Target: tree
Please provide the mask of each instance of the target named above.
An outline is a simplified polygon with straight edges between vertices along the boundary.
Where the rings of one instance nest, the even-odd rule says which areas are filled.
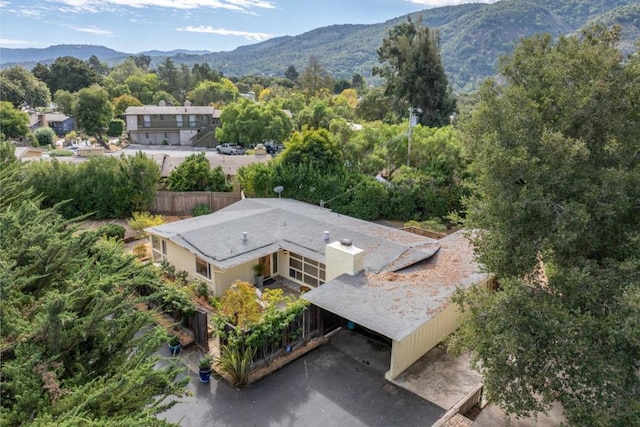
[[[198,83],[193,90],[189,93],[188,98],[194,105],[201,105],[205,106],[213,104],[226,104],[235,101],[239,94],[239,92],[235,85],[229,79],[223,78],[218,82],[206,81]]]
[[[167,180],[169,189],[175,191],[206,191],[227,192],[232,190],[232,186],[228,181],[221,167],[212,168],[204,153],[202,152],[197,154],[193,154],[187,157],[177,168],[172,171]]]
[[[155,94],[160,86],[160,83],[157,75],[149,73],[136,73],[129,76],[124,80],[124,84],[129,88],[130,95],[138,99],[144,104],[150,104]]]
[[[294,82],[298,81],[299,74],[295,67],[293,65],[289,65],[285,71],[284,76],[288,79]]]
[[[0,169],[4,168],[11,164],[16,163],[17,159],[15,155],[15,148],[14,144],[9,141],[0,140]]]
[[[5,138],[21,138],[26,136],[29,131],[29,116],[25,113],[15,108],[10,102],[4,101],[0,101],[0,134],[4,135]]]
[[[442,63],[440,55],[438,34],[425,26],[421,26],[421,22],[415,23],[409,18],[408,22],[397,25],[389,30],[388,36],[384,38],[382,45],[377,50],[379,62],[384,65],[373,68],[373,74],[386,78],[385,94],[391,96],[396,114],[400,117],[407,117],[409,108],[422,108],[420,123],[431,127],[446,125],[455,108],[455,101],[452,97]]]
[[[122,95],[113,99],[114,113],[115,116],[119,116],[123,114],[126,109],[130,106],[141,106],[143,105],[141,101],[135,97],[127,94]]]
[[[63,112],[63,113],[68,115],[73,116],[75,111],[75,107],[77,100],[77,93],[70,93],[69,91],[60,89],[54,93],[54,101],[59,111]]]
[[[48,70],[41,79],[46,83],[50,90],[50,93],[54,93],[60,89],[66,90],[73,93],[99,82],[100,78],[87,63],[79,59],[69,56],[57,58],[48,68]]]
[[[157,350],[167,338],[166,332],[156,327],[148,314],[134,308],[141,301],[134,292],[143,286],[160,287],[159,278],[150,266],[137,263],[118,243],[101,239],[97,232],[81,232],[53,210],[39,208],[37,199],[21,187],[18,168],[2,168],[0,174],[0,279],[3,297],[0,302],[0,382],[2,393],[0,412],[5,425],[144,425],[167,426],[172,425],[155,417],[174,404],[167,398],[183,393],[186,380],[178,380],[181,369],[177,364],[160,365]]]
[[[110,121],[113,117],[113,106],[109,100],[108,93],[98,85],[83,89],[78,92],[78,98],[75,110],[75,117],[79,128],[84,130],[87,134],[96,136],[101,143],[102,141],[102,135],[108,127]]]
[[[175,98],[180,99],[181,97],[180,89],[181,89],[179,74],[178,70],[174,63],[171,59],[167,57],[163,63],[158,66],[157,73],[161,84],[161,88],[172,94]]]
[[[323,129],[317,130],[305,130],[301,132],[295,132],[286,143],[286,149],[279,158],[281,164],[286,165],[297,165],[301,164],[308,165],[313,165],[321,169],[331,170],[343,166],[343,157],[338,145],[327,130]]]
[[[97,75],[106,76],[109,72],[109,66],[105,63],[101,61],[100,61],[98,57],[94,55],[92,55],[87,61],[87,63],[91,68]]]
[[[147,71],[152,61],[151,57],[149,55],[143,54],[139,54],[132,57],[134,62],[137,67],[141,69]]]
[[[37,143],[38,146],[48,146],[53,144],[55,140],[56,135],[54,131],[49,127],[40,127],[33,132],[33,136],[35,140],[33,144]]]
[[[300,84],[307,97],[307,98],[318,95],[322,89],[333,90],[333,79],[330,74],[315,55],[311,55],[309,58],[308,63],[299,78]]]
[[[244,99],[239,102],[230,104],[224,108],[221,114],[222,126],[216,130],[216,138],[223,142],[244,144],[251,143],[259,143],[269,140],[281,142],[289,136],[293,127],[291,120],[284,111],[273,104],[260,105],[248,100]]]
[[[640,196],[640,158],[637,151],[640,138],[640,58],[636,55],[625,60],[616,48],[617,31],[595,27],[580,36],[560,37],[555,43],[549,34],[523,40],[500,66],[505,85],[489,82],[480,89],[478,106],[463,122],[472,173],[476,174],[475,193],[468,206],[468,224],[478,230],[474,240],[480,261],[499,279],[500,290],[492,294],[477,290],[457,297],[466,313],[466,321],[453,343],[459,348],[468,348],[482,372],[491,397],[510,413],[523,416],[548,409],[554,400],[562,402],[568,422],[575,425],[634,425],[640,417],[638,368],[640,360],[640,217],[637,213]]]
[[[197,63],[193,65],[191,72],[194,86],[201,82],[207,80],[217,82],[219,82],[222,77],[222,74],[216,70],[212,70],[208,63],[199,64]]]
[[[24,106],[32,108],[48,106],[51,99],[51,94],[46,84],[37,78],[30,72],[19,66],[15,66],[0,71],[0,99],[11,102],[16,107]]]

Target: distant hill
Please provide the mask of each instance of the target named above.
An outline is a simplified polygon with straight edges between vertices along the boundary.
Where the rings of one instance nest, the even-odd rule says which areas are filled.
[[[592,23],[619,24],[623,27],[623,41],[620,47],[627,53],[631,53],[640,34],[640,3],[636,0],[503,0],[493,4],[469,4],[429,9],[409,15],[415,21],[422,19],[423,24],[439,30],[442,56],[445,69],[455,90],[465,92],[473,90],[482,79],[495,74],[498,57],[509,53],[520,39],[538,33],[551,33],[554,37],[574,33]],[[349,78],[358,72],[370,81],[376,81],[371,76],[371,70],[377,63],[376,50],[391,27],[407,20],[407,15],[378,24],[366,25],[336,25],[319,28],[297,36],[285,36],[238,48],[232,51],[212,53],[182,50],[168,52],[156,51],[142,52],[152,57],[152,64],[158,65],[169,56],[177,63],[206,63],[228,76],[255,75],[273,75],[282,76],[289,65],[294,65],[298,71],[304,69],[310,55],[316,55],[335,78]],[[59,46],[43,49],[0,49],[0,62],[4,67],[13,62],[31,68],[38,60],[51,62],[58,56],[72,55],[85,60],[94,55],[111,65],[125,59],[128,54],[97,46],[72,46]]]

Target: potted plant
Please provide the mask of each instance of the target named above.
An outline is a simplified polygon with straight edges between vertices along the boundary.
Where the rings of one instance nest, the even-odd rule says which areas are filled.
[[[258,288],[262,288],[264,280],[265,264],[259,263],[252,266],[255,276],[255,283]]]
[[[175,356],[179,354],[181,350],[181,343],[179,337],[176,335],[172,335],[169,339],[169,340],[168,344],[171,355]]]
[[[200,382],[205,383],[209,383],[212,371],[213,358],[210,354],[206,354],[200,359],[199,364],[199,376]]]

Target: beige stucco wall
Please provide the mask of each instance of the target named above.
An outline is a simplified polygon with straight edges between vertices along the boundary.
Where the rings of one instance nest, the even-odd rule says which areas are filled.
[[[410,335],[401,341],[393,341],[392,346],[390,369],[384,376],[389,380],[394,379],[425,354],[457,329],[460,323],[460,310],[458,305],[454,303],[450,303],[447,307],[434,317],[424,324]],[[485,289],[490,281],[488,280],[480,284]]]
[[[252,266],[258,262],[257,258],[255,261],[250,262],[222,271],[213,271],[215,285],[214,292],[214,296],[222,297],[228,288],[237,280],[245,281],[254,284],[254,276]]]
[[[333,242],[326,245],[325,250],[325,263],[326,281],[329,281],[345,273],[353,276],[364,270],[364,261],[365,251],[354,246],[345,246],[338,242]]]

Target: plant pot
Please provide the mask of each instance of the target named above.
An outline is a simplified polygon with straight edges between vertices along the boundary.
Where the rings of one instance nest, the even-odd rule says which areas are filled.
[[[171,355],[174,356],[178,355],[181,351],[181,344],[179,343],[175,345],[173,345],[170,343],[168,344],[169,350]]]
[[[204,370],[200,369],[199,372],[199,378],[200,382],[204,383],[208,383],[210,382],[210,378],[212,373],[212,369],[211,368],[207,370]]]
[[[256,275],[255,278],[255,283],[256,287],[261,288],[263,287],[264,281],[264,276],[262,275]]]

